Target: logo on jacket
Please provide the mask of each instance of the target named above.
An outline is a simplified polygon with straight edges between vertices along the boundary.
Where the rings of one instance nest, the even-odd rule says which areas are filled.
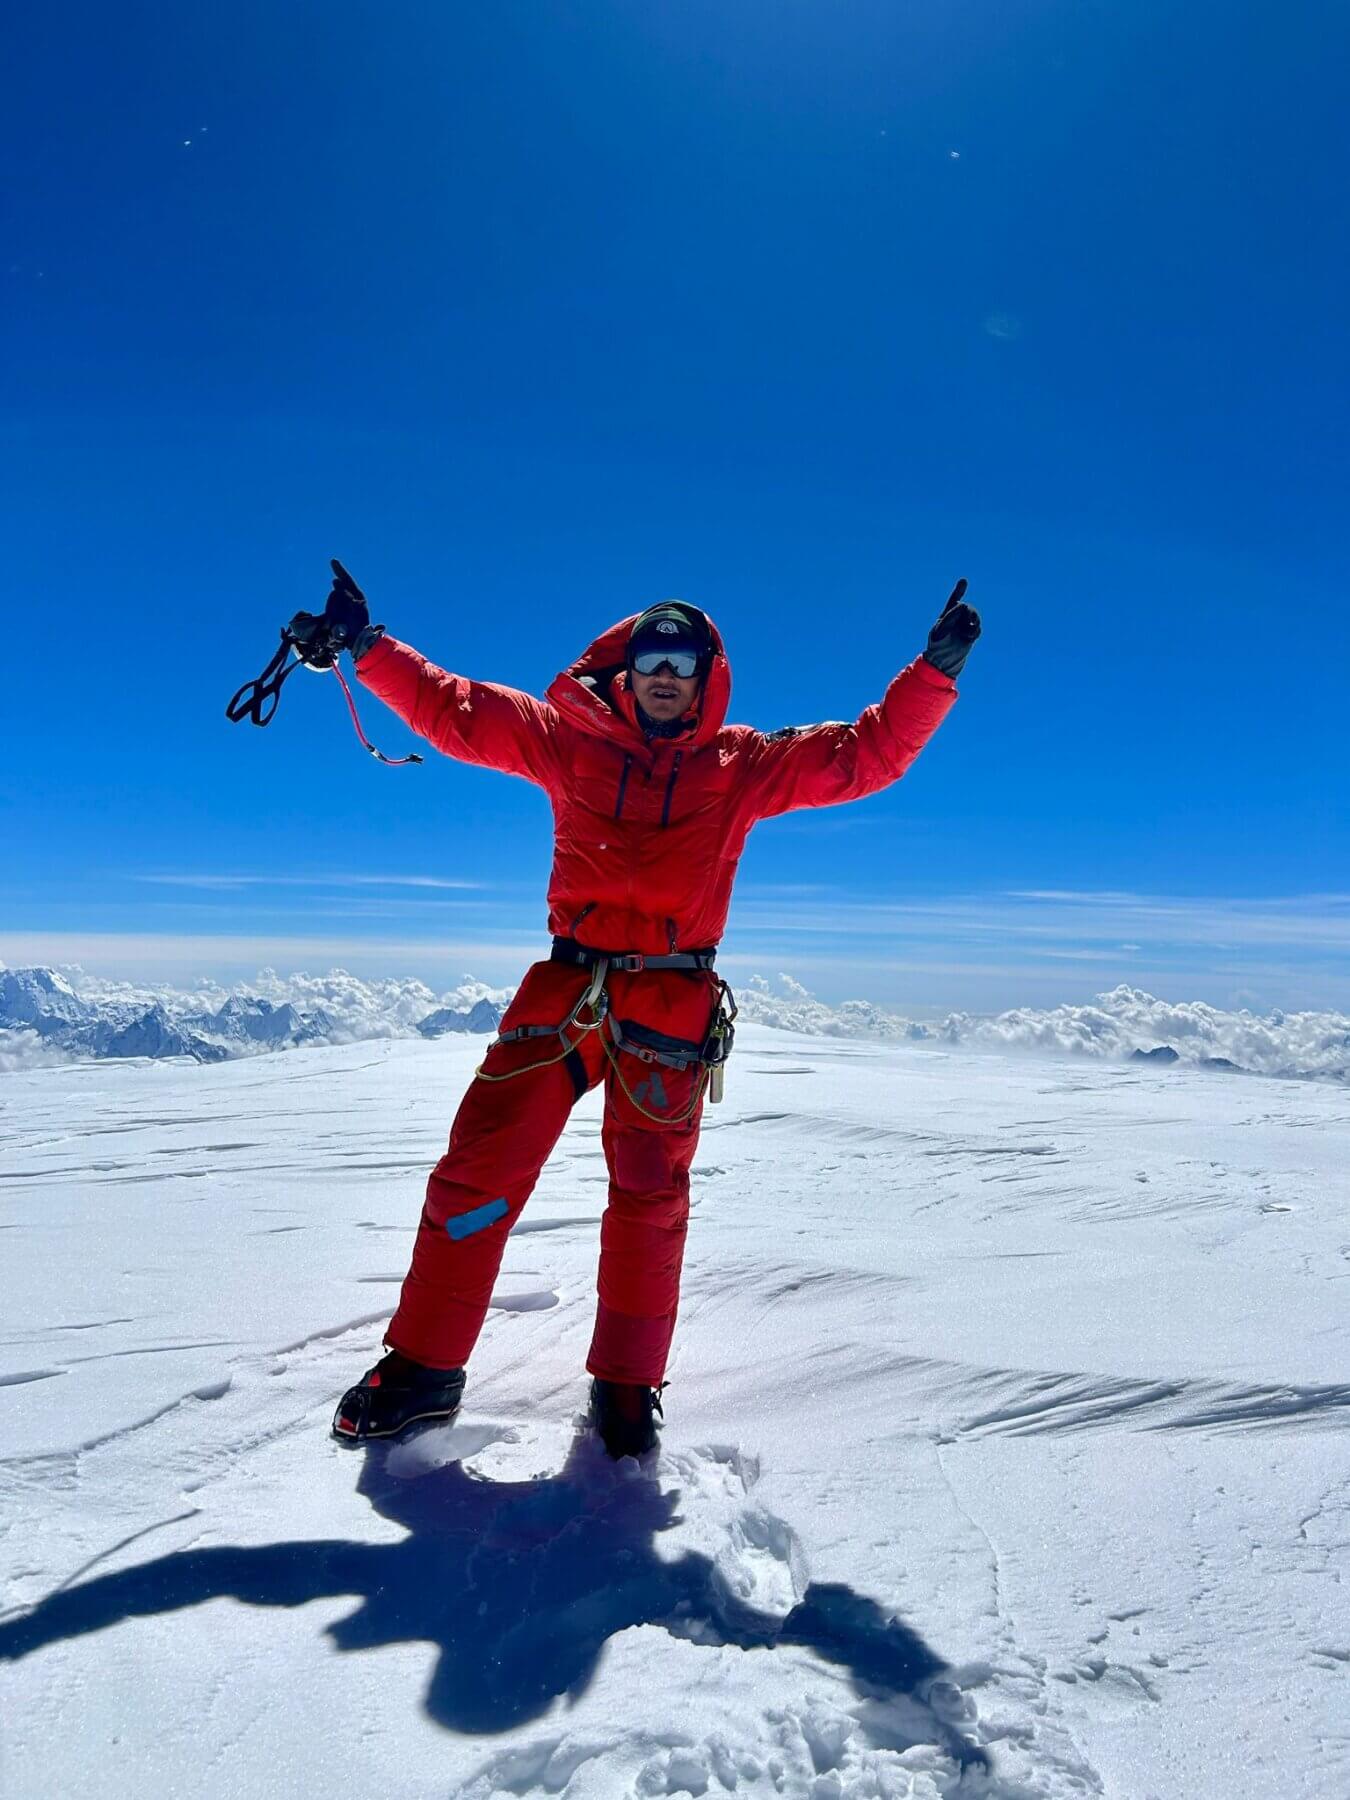
[[[651,1107],[663,1110],[668,1108],[670,1103],[658,1069],[653,1069],[650,1079],[640,1082],[633,1091],[633,1098],[641,1106],[650,1098]]]

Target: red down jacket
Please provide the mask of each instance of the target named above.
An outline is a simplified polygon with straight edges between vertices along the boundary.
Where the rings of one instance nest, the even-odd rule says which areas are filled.
[[[607,629],[550,687],[544,701],[506,687],[447,673],[388,635],[378,640],[358,664],[358,678],[416,732],[451,757],[526,778],[548,791],[555,815],[555,855],[548,895],[550,932],[599,949],[657,954],[716,946],[725,927],[735,872],[749,832],[758,820],[799,809],[841,803],[879,791],[905,774],[957,699],[955,684],[920,656],[892,680],[881,702],[866,709],[856,723],[826,723],[769,734],[724,722],[730,696],[730,671],[720,634],[712,627],[715,655],[697,708],[681,737],[646,739],[639,723],[623,662],[632,616]]]

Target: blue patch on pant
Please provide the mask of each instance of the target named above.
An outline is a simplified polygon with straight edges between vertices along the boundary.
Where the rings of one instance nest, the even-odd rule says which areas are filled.
[[[501,1196],[464,1214],[447,1219],[446,1230],[451,1238],[458,1241],[489,1227],[507,1214],[509,1210],[507,1201]]]

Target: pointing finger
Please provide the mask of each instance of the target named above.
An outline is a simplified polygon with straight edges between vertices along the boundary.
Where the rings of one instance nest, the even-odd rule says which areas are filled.
[[[364,598],[362,592],[346,569],[337,559],[333,558],[329,560],[336,579],[336,584],[357,598]]]
[[[962,599],[969,585],[965,578],[960,578],[956,584],[939,617],[944,619]]]

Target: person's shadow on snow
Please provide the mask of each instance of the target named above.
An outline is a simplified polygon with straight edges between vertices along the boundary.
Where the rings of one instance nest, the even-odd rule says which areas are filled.
[[[226,1596],[258,1606],[298,1606],[322,1597],[360,1596],[356,1611],[326,1629],[339,1650],[352,1651],[406,1641],[427,1641],[441,1651],[424,1701],[430,1718],[459,1733],[492,1734],[528,1723],[563,1695],[576,1699],[589,1687],[610,1636],[647,1623],[701,1644],[757,1649],[797,1645],[844,1669],[868,1707],[864,1723],[874,1742],[897,1750],[935,1741],[963,1765],[988,1766],[985,1754],[927,1702],[934,1683],[947,1667],[914,1630],[847,1585],[814,1583],[782,1618],[753,1609],[729,1594],[711,1559],[691,1551],[667,1561],[657,1553],[657,1536],[678,1522],[679,1488],[663,1486],[659,1464],[611,1463],[590,1432],[580,1432],[559,1474],[520,1482],[495,1482],[470,1474],[459,1462],[418,1470],[416,1444],[368,1446],[358,1486],[378,1511],[410,1534],[395,1545],[319,1540],[182,1551],[56,1592],[25,1614],[0,1622],[0,1659],[16,1660],[48,1644],[98,1631],[131,1617],[165,1613]]]

